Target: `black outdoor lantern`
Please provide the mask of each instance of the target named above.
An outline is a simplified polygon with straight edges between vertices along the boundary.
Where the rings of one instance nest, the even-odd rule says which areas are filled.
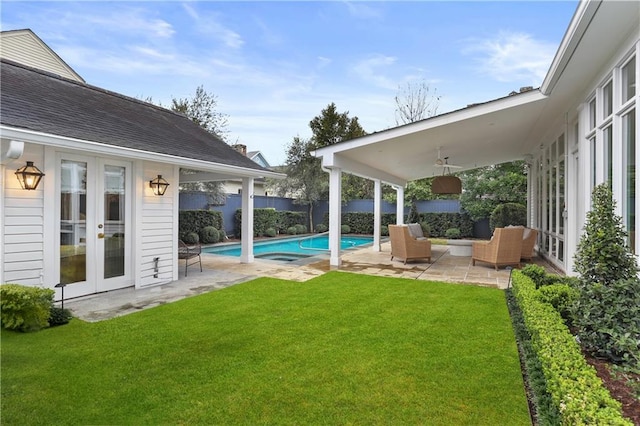
[[[26,190],[35,190],[39,184],[44,174],[34,165],[32,161],[27,161],[26,165],[18,169],[15,173],[19,181],[22,188]]]
[[[150,181],[150,186],[152,189],[154,194],[156,195],[160,195],[160,196],[164,195],[169,184],[163,177],[162,179],[162,175],[158,175],[157,178],[154,179]]]

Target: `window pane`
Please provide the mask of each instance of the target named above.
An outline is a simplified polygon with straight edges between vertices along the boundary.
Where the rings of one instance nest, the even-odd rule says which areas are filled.
[[[590,124],[589,129],[591,130],[595,128],[596,126],[596,99],[594,98],[589,104],[589,122]]]
[[[603,117],[608,117],[612,114],[613,110],[613,98],[612,81],[611,81],[605,85],[603,89],[602,99],[603,105]]]
[[[635,57],[622,68],[622,99],[623,103],[635,96],[636,85],[635,72]]]
[[[626,213],[626,223],[628,235],[628,242],[631,249],[635,254],[636,238],[636,211],[635,207],[636,203],[636,143],[635,134],[636,130],[635,115],[635,110],[633,110],[623,117],[623,142],[625,146],[625,163],[624,184],[626,195],[624,200]]]
[[[125,243],[125,181],[125,167],[106,165],[104,172],[104,180],[105,184],[104,193],[104,214],[105,220],[104,227],[105,235],[104,242],[105,246],[104,253],[104,277],[105,279],[124,275]]]
[[[86,280],[86,182],[87,164],[83,162],[66,161],[62,160],[60,169],[61,181],[60,203],[61,207],[60,214],[60,283],[67,284]]]
[[[605,149],[605,158],[607,174],[607,181],[610,188],[612,188],[613,174],[613,151],[612,130],[612,126],[606,127],[603,132],[603,141]]]
[[[591,189],[592,191],[596,184],[596,167],[597,163],[596,158],[596,150],[595,137],[590,139],[590,143],[591,171]]]

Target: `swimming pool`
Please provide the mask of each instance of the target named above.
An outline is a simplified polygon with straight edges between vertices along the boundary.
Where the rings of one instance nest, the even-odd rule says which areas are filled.
[[[319,235],[317,236],[296,237],[269,241],[260,241],[254,242],[253,251],[256,258],[285,261],[293,261],[303,259],[321,254],[328,254],[328,235]],[[345,250],[372,243],[374,237],[362,236],[341,236],[341,249]],[[203,248],[203,253],[208,253],[231,256],[240,256],[241,248],[239,243],[230,245]]]

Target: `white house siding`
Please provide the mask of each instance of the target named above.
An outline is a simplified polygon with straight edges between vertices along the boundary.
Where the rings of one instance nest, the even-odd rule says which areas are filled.
[[[43,239],[44,219],[44,185],[40,184],[36,191],[27,191],[22,189],[15,175],[15,171],[26,164],[27,160],[31,161],[42,170],[44,150],[42,146],[25,144],[24,153],[20,159],[15,160],[9,159],[4,162],[0,194],[0,199],[2,231],[0,237],[0,282],[17,283],[25,285],[42,285],[44,280],[44,243]],[[8,147],[9,141],[2,139],[0,152],[5,153]]]
[[[7,59],[32,67],[44,70],[61,76],[67,78],[82,82],[84,81],[75,73],[56,55],[30,31],[26,30],[12,31],[3,33],[0,39],[0,56]]]
[[[173,166],[155,164],[146,162],[143,167],[142,180],[141,184],[144,189],[140,207],[139,223],[140,259],[139,279],[135,281],[137,287],[141,287],[169,282],[177,278],[174,268],[177,243],[175,237],[174,218],[177,213],[178,195],[178,187],[177,172]],[[149,181],[159,174],[163,176],[170,184],[164,196],[155,196],[149,186]],[[158,271],[155,270],[155,258],[159,258],[158,265]]]

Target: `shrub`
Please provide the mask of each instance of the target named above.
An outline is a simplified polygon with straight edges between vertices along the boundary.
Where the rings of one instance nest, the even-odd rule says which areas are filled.
[[[220,241],[219,236],[219,231],[215,227],[211,226],[207,226],[202,229],[200,233],[200,241],[205,244],[209,244],[216,243]]]
[[[291,235],[296,235],[297,233],[297,228],[294,226],[289,226],[291,227],[287,228],[287,233]]]
[[[461,237],[461,233],[460,229],[456,228],[448,228],[445,233],[445,237],[449,239],[457,239]]]
[[[272,227],[271,228],[267,228],[264,235],[268,237],[275,237],[277,234],[276,229]]]
[[[419,214],[417,208],[417,204],[415,200],[414,199],[411,203],[410,211],[407,218],[407,223],[418,223],[420,220]]]
[[[558,283],[544,286],[538,289],[538,294],[541,301],[550,304],[559,312],[563,319],[568,320],[569,318],[570,309],[578,298],[579,294],[577,290],[566,284],[562,284]]]
[[[0,286],[0,321],[3,328],[22,331],[35,331],[47,327],[54,295],[54,290],[15,284],[4,284]]]
[[[574,268],[580,278],[575,286],[581,295],[572,309],[574,324],[578,329],[578,335],[585,349],[598,356],[605,357],[615,362],[640,362],[640,284],[637,277],[638,270],[634,256],[626,244],[626,233],[622,224],[622,218],[615,214],[615,205],[610,187],[605,183],[595,187],[592,194],[592,208],[587,214],[587,220],[577,248]]]
[[[51,306],[50,314],[48,322],[50,327],[67,324],[72,318],[71,312],[67,309],[59,308],[61,307]]]
[[[548,279],[548,275],[543,267],[535,264],[528,264],[522,268],[521,272],[532,280],[537,288],[550,284]]]
[[[381,225],[381,229],[380,232],[381,236],[388,236],[389,234],[389,232],[388,225]]]
[[[349,225],[341,225],[341,233],[343,234],[347,234],[351,232],[351,229]]]
[[[421,227],[423,232],[423,234],[425,237],[429,237],[431,232],[431,228],[428,223],[424,222],[420,222]]]
[[[194,232],[199,233],[204,228],[211,225],[217,229],[223,229],[223,222],[222,213],[218,211],[206,210],[179,210],[179,235],[183,236],[190,232]]]
[[[537,355],[547,383],[547,389],[562,418],[562,424],[576,425],[581,424],[632,425],[622,416],[620,403],[612,398],[597,375],[594,368],[588,365],[581,352],[580,348],[564,323],[558,312],[550,305],[540,300],[533,281],[519,271],[514,271],[512,280],[513,286],[513,293],[521,310],[525,325],[531,337],[531,344]]]
[[[517,203],[505,203],[497,206],[490,215],[490,227],[492,231],[496,228],[501,228],[510,225],[519,226],[517,225],[526,226],[527,224],[527,211],[525,205]]]
[[[183,241],[187,244],[197,244],[199,241],[199,237],[198,233],[194,232],[187,232],[183,237]]]
[[[295,226],[297,235],[298,234],[303,234],[307,233],[307,227],[301,224],[296,224]]]
[[[323,233],[328,231],[328,226],[322,223],[316,225],[315,229],[317,233]]]

